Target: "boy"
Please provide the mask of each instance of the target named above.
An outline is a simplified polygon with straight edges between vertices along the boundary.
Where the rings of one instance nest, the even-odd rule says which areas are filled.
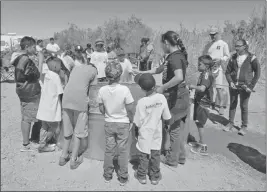
[[[59,75],[60,70],[62,62],[59,58],[55,57],[51,57],[46,61],[49,69],[45,73],[40,102],[39,107],[37,114],[37,119],[42,120],[42,126],[38,151],[41,152],[49,152],[55,150],[55,146],[48,145],[48,143],[59,129],[61,118],[61,98],[63,93],[63,89]]]
[[[138,130],[138,134],[136,147],[140,152],[139,161],[139,165],[137,170],[134,175],[137,180],[142,184],[146,184],[146,176],[148,171],[149,163],[151,168],[150,175],[151,182],[153,185],[157,185],[161,179],[160,166],[160,152],[162,140],[162,119],[165,120],[165,124],[169,124],[171,117],[166,98],[163,94],[156,93],[154,89],[156,83],[154,78],[150,73],[145,73],[136,76],[135,81],[141,88],[146,94],[146,96],[138,101],[136,108],[136,112],[134,118],[134,123]]]
[[[191,147],[191,152],[196,153],[198,153],[202,155],[208,155],[207,150],[207,146],[204,142],[203,135],[203,129],[209,115],[209,111],[208,110],[205,105],[204,99],[208,99],[209,103],[208,105],[211,105],[212,97],[211,98],[212,88],[212,83],[214,79],[211,72],[214,65],[214,63],[209,55],[204,55],[198,58],[198,71],[201,73],[199,77],[197,85],[189,85],[189,90],[195,89],[194,107],[194,111],[193,120],[195,121],[198,128],[199,136],[200,139],[199,142],[193,143],[191,143],[192,149]]]
[[[74,169],[78,168],[83,161],[82,155],[86,150],[88,146],[88,110],[89,94],[90,86],[96,85],[97,81],[97,69],[91,64],[83,64],[85,65],[75,66],[72,71],[68,82],[64,90],[64,94],[62,102],[63,113],[62,116],[63,120],[64,142],[62,154],[59,160],[59,166],[64,166],[70,159],[70,168]],[[69,147],[71,142],[72,136],[74,136],[72,154],[71,158],[69,152]]]
[[[41,87],[39,83],[40,74],[35,64],[29,57],[36,53],[36,43],[34,39],[30,37],[26,36],[21,39],[20,45],[21,47],[21,52],[16,52],[12,54],[11,64],[15,66],[15,72],[16,92],[19,98],[21,106],[21,113],[22,117],[21,122],[21,128],[23,140],[23,145],[20,151],[22,152],[29,151],[33,151],[35,147],[31,146],[29,138],[31,127],[31,123],[34,123],[32,127],[32,140],[38,140],[38,138],[33,138],[34,134],[36,137],[40,135],[39,134],[41,126],[41,122],[36,119],[37,109],[38,111],[39,102],[41,91]]]
[[[128,143],[130,131],[130,123],[132,123],[133,117],[133,104],[134,100],[130,91],[128,87],[119,84],[121,73],[122,75],[122,68],[120,64],[116,61],[111,61],[105,69],[105,73],[108,80],[109,80],[109,84],[100,88],[98,95],[98,100],[100,112],[105,115],[105,131],[106,147],[104,161],[104,172],[103,177],[107,183],[111,181],[113,175],[114,169],[113,160],[115,155],[116,147],[118,152],[118,163],[119,165],[118,178],[121,186],[125,185],[129,178],[128,175],[128,158],[129,154],[128,147]]]

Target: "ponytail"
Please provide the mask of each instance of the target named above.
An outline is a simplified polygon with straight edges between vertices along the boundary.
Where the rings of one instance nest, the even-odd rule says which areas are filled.
[[[186,59],[187,61],[188,59],[188,54],[184,45],[181,39],[180,38],[177,40],[177,44],[180,48]]]

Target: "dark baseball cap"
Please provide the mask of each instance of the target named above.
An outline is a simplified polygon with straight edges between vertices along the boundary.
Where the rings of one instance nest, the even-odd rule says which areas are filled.
[[[134,80],[143,90],[148,91],[152,90],[155,87],[156,83],[156,82],[152,74],[148,73],[142,73],[144,74],[139,74],[135,76]]]

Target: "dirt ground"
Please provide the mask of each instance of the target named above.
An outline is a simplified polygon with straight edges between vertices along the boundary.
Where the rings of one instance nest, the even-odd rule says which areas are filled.
[[[161,191],[168,190],[180,191],[191,190],[205,191],[216,190],[241,190],[266,191],[266,174],[263,170],[264,164],[266,168],[265,116],[265,92],[264,88],[256,88],[257,93],[253,93],[251,101],[249,105],[249,121],[250,119],[249,133],[243,137],[238,135],[237,132],[227,133],[222,131],[225,118],[219,118],[214,111],[214,122],[209,121],[205,132],[209,149],[210,155],[206,157],[202,157],[191,153],[187,145],[188,157],[185,165],[172,168],[161,164],[161,169],[163,177],[159,185],[155,186],[151,185],[149,181],[147,185],[141,185],[133,176],[134,171],[133,166],[129,163],[130,182],[122,188],[119,184],[114,173],[113,181],[108,184],[104,183],[102,176],[103,170],[103,162],[88,159],[84,159],[84,163],[76,170],[70,170],[69,164],[63,167],[58,166],[58,160],[60,155],[60,151],[49,153],[26,152],[22,153],[19,150],[21,146],[22,138],[20,128],[20,107],[18,98],[15,92],[15,84],[11,83],[1,83],[1,190],[5,191],[16,190],[36,190],[40,191],[49,190],[73,190],[77,191],[88,190],[107,190],[109,191],[118,190],[122,191],[127,190],[135,191],[140,190],[157,190]],[[235,152],[231,152],[227,147],[229,143],[239,147]],[[238,108],[236,116],[236,124],[240,126],[240,112]],[[192,125],[190,129],[192,134],[196,135],[196,128]],[[227,109],[225,117],[228,115]]]

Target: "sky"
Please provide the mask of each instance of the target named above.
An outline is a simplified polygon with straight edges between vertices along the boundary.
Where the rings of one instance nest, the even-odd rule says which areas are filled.
[[[17,35],[31,35],[37,37],[47,38],[53,36],[54,32],[59,32],[67,28],[69,23],[74,23],[80,28],[91,28],[93,29],[102,24],[110,18],[115,17],[126,20],[132,15],[142,19],[143,22],[152,28],[157,30],[159,29],[174,30],[179,28],[180,22],[191,31],[195,26],[199,30],[207,28],[211,25],[222,25],[226,19],[235,22],[241,20],[247,20],[255,7],[259,7],[266,4],[266,0],[188,0],[134,0],[86,0],[51,1],[34,0],[36,1],[1,1],[1,33],[17,33]]]

